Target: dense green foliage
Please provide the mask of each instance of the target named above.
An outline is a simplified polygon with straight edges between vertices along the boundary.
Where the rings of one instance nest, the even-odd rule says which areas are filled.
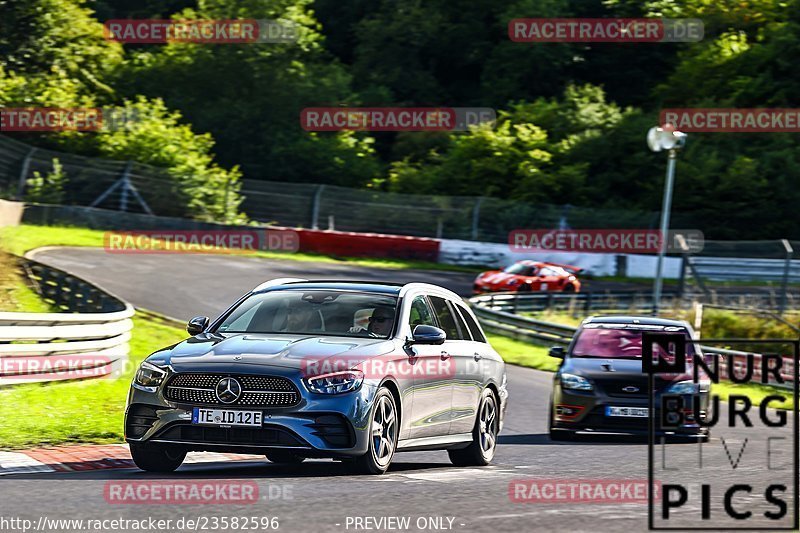
[[[533,202],[658,211],[663,184],[664,158],[646,150],[644,135],[665,107],[797,107],[800,74],[793,66],[800,51],[800,1],[794,0],[472,0],[463,3],[440,0],[123,0],[0,0],[0,105],[120,105],[154,109],[151,121],[111,136],[68,133],[36,140],[86,154],[136,159],[165,167],[190,191],[187,210],[200,218],[219,219],[225,211],[220,191],[242,173],[246,178],[334,184],[402,192],[491,196]],[[793,215],[800,196],[800,154],[793,134],[694,133],[679,159],[674,210],[681,226],[702,228],[708,238],[800,238],[800,219]],[[300,128],[299,112],[307,106],[427,105],[492,107],[498,110],[498,126],[464,133],[309,133]],[[510,18],[545,17],[695,17],[705,22],[705,38],[700,43],[604,44],[513,43],[506,36]],[[101,22],[109,18],[252,18],[294,22],[300,29],[297,43],[245,45],[121,45],[103,40]]]

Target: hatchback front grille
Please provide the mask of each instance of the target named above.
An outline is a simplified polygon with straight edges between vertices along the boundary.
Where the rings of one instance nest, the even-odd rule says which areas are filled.
[[[263,407],[291,407],[300,402],[300,395],[291,381],[287,378],[272,376],[235,375],[203,373],[182,373],[176,375],[167,383],[165,391],[165,398],[171,401],[188,404]],[[236,401],[228,403],[222,402],[217,396],[215,389],[220,380],[228,377],[234,378],[241,384],[241,395]]]

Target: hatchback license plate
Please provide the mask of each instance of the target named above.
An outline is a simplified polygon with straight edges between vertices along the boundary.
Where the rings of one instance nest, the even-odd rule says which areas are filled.
[[[262,425],[263,413],[259,411],[248,411],[217,409],[193,408],[192,417],[192,424],[204,425],[227,426],[236,426],[259,427]]]
[[[630,407],[618,407],[606,406],[606,416],[611,417],[630,417],[645,418],[649,416],[648,408]]]

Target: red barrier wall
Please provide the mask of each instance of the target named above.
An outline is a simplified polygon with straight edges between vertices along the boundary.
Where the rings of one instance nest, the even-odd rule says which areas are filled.
[[[440,240],[426,238],[392,235],[313,230],[296,230],[299,234],[300,247],[299,251],[347,257],[376,257],[413,259],[437,262],[439,253]]]

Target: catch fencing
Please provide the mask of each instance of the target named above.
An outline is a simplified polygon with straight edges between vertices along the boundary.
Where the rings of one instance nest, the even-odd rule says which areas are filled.
[[[652,229],[658,226],[658,212],[537,204],[487,197],[408,194],[346,188],[337,186],[248,179],[227,186],[225,204],[231,208],[225,219],[232,220],[239,198],[243,199],[239,208],[253,221],[291,227],[377,233],[496,242],[507,242],[509,231],[524,227],[545,229],[562,227],[603,228],[612,220],[617,228]],[[190,176],[180,179],[170,176],[167,170],[131,161],[118,161],[85,157],[31,146],[0,134],[0,196],[25,200],[29,182],[36,172],[46,175],[54,171],[53,160],[59,160],[66,178],[61,199],[49,203],[97,207],[172,217],[186,216],[183,186],[194,185]],[[680,215],[672,218],[680,223]]]

